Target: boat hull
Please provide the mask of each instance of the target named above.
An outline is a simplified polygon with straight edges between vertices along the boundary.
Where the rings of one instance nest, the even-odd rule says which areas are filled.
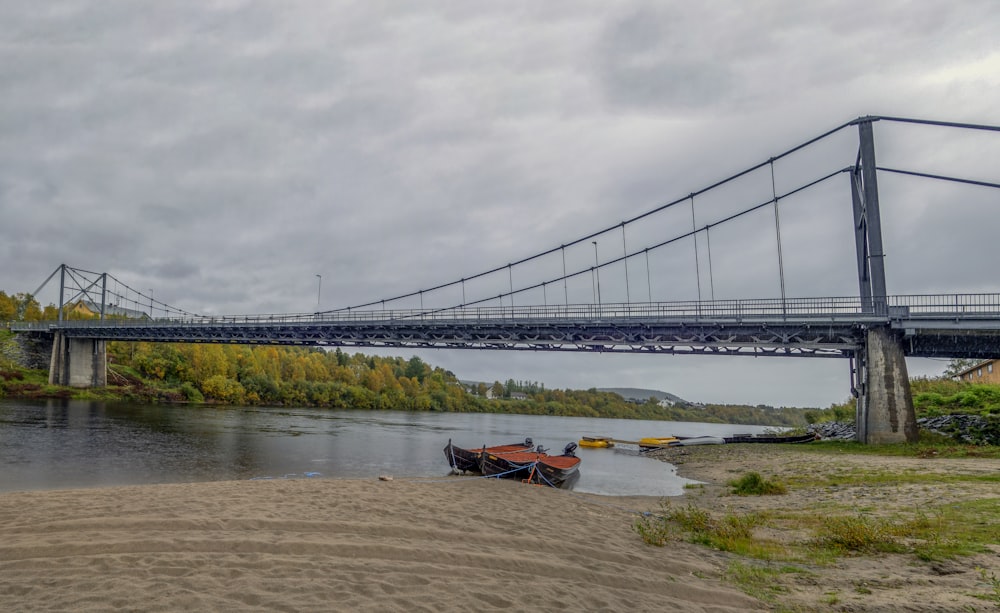
[[[489,452],[481,454],[479,462],[479,471],[486,476],[514,479],[524,479],[528,477],[532,466],[540,455],[535,452],[526,451],[524,452],[503,452],[495,453]]]
[[[581,462],[580,458],[564,456],[551,456],[546,459],[538,462],[534,474],[529,477],[529,482],[542,485],[546,485],[560,489],[572,489],[580,477],[579,466]]]
[[[663,447],[676,445],[680,439],[676,437],[648,437],[642,438],[638,441],[639,448],[647,450],[661,448]]]
[[[724,444],[727,442],[725,438],[721,437],[707,436],[703,436],[699,437],[694,437],[681,439],[671,445],[684,446],[708,445],[719,444]]]
[[[511,479],[563,489],[571,489],[579,478],[579,466],[582,460],[574,455],[551,456],[545,453],[531,452],[509,452],[507,453],[485,453],[481,455],[480,470],[483,475]]]
[[[805,435],[785,436],[745,436],[725,437],[725,442],[730,444],[743,443],[766,443],[770,444],[785,443],[791,443],[795,444],[812,442],[820,437],[814,433],[810,433]]]

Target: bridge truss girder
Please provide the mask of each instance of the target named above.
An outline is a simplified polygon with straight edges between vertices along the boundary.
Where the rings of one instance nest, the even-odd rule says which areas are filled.
[[[891,326],[901,335],[902,349],[906,356],[936,358],[995,359],[1000,353],[1000,334],[987,324],[980,328],[972,326],[956,327],[953,322],[927,322],[923,325],[915,325],[911,323]]]
[[[99,337],[107,340],[346,347],[432,348],[623,353],[712,354],[769,356],[846,357],[853,354],[863,339],[863,327],[853,324],[793,323],[789,324],[707,323],[699,324],[617,323],[613,325],[589,322],[527,323],[509,322],[497,323],[387,321],[383,322],[249,323],[210,323],[169,325],[161,322],[120,326],[85,326],[63,329],[69,337]]]

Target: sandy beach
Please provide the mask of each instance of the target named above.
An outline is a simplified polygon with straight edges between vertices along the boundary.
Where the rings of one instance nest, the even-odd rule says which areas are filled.
[[[735,611],[775,609],[790,611],[924,611],[989,610],[994,604],[971,596],[987,592],[978,567],[1000,574],[997,554],[927,564],[905,553],[855,557],[777,578],[788,587],[777,606],[748,597],[723,577],[732,555],[678,540],[660,548],[646,545],[631,529],[637,511],[657,510],[661,499],[650,497],[601,497],[509,482],[464,477],[419,480],[271,480],[9,493],[0,495],[0,601],[4,610],[19,611],[621,611]],[[775,477],[882,464],[888,469],[986,473],[1000,469],[996,460],[928,460],[806,453],[788,446],[734,445],[662,451],[663,458],[679,465],[679,474],[704,481],[705,487],[689,489],[673,503],[700,505],[715,512],[755,509],[847,508],[876,502],[887,511],[939,504],[943,499],[1000,496],[997,485],[909,486],[855,488],[793,489],[787,496],[739,497],[726,495],[725,482],[750,469]]]
[[[456,477],[423,481],[333,480],[312,479],[207,483],[0,494],[0,600],[5,611],[524,611],[601,610],[726,612],[760,608],[758,603],[720,580],[718,555],[689,544],[669,549],[646,546],[631,529],[633,508],[655,507],[657,500],[594,497],[504,481]]]

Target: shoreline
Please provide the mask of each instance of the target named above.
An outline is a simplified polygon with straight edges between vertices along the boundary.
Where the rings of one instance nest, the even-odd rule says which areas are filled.
[[[1000,576],[1000,545],[989,553],[925,562],[912,554],[884,553],[840,557],[830,561],[760,561],[677,539],[661,547],[647,546],[631,528],[642,512],[660,512],[662,501],[704,509],[717,518],[730,513],[908,514],[956,501],[1000,498],[1000,482],[962,480],[959,476],[988,476],[1000,473],[1000,459],[932,459],[807,451],[796,445],[733,445],[659,449],[650,456],[675,465],[677,474],[702,483],[675,497],[611,496],[555,490],[508,481],[453,477],[401,478],[396,480],[315,478],[249,480],[0,492],[0,595],[11,610],[154,611],[192,610],[301,611],[414,611],[610,609],[702,611],[716,613],[750,610],[951,611],[990,608],[988,576]],[[770,579],[780,594],[772,605],[741,593],[731,573],[734,564],[763,569],[798,568]],[[731,496],[725,483],[750,471],[794,485],[785,496]],[[830,478],[860,471],[940,475],[940,480],[859,482],[830,485]],[[778,541],[809,538],[808,534],[766,527],[760,536]]]

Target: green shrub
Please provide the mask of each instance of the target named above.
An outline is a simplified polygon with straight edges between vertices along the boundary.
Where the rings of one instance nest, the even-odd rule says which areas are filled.
[[[749,472],[739,479],[727,483],[732,489],[733,494],[742,496],[757,495],[779,495],[787,493],[786,487],[779,483],[763,479],[759,473],[753,472]]]
[[[204,402],[204,396],[191,382],[184,382],[180,387],[180,392],[187,401],[197,403]]]
[[[714,523],[708,511],[690,504],[684,509],[668,510],[667,516],[668,520],[675,522],[683,529],[692,532],[706,532],[710,530],[714,527]]]
[[[645,543],[655,546],[663,546],[667,542],[673,538],[673,532],[666,517],[649,513],[644,515],[634,522],[632,528],[642,539]]]
[[[707,511],[688,504],[687,509],[676,509],[672,508],[669,501],[660,501],[661,514],[649,513],[645,514],[633,524],[633,531],[640,535],[647,544],[662,546],[668,541],[674,539],[681,530],[697,534],[706,532],[714,528],[714,523]]]
[[[897,539],[898,528],[886,520],[863,515],[845,517],[831,516],[825,517],[817,537],[817,544],[839,551],[865,553],[876,551],[897,552],[905,549]]]

